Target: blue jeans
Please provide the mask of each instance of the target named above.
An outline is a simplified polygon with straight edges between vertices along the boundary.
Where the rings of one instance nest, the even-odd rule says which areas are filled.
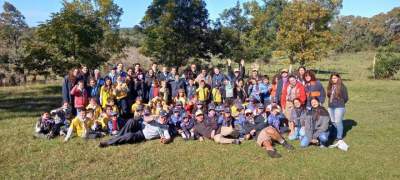
[[[320,143],[321,144],[325,146],[326,146],[327,140],[328,142],[329,135],[329,131],[324,132],[320,133],[319,137],[318,138],[318,139]],[[311,141],[311,139],[310,139],[306,136],[302,136],[300,139],[300,146],[303,148],[308,147]],[[301,132],[300,134],[302,134]]]
[[[300,134],[300,129],[302,128],[298,127],[295,127],[294,133],[289,136],[288,137],[289,140],[294,140],[298,139],[301,135]]]
[[[334,127],[335,127],[334,130],[336,130],[336,139],[337,139],[341,140],[343,137],[343,131],[344,129],[343,124],[343,120],[345,112],[346,111],[345,108],[341,107],[343,108],[328,108],[328,109],[330,116],[331,121]]]

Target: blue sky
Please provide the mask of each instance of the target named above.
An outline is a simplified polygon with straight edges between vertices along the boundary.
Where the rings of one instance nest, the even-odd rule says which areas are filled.
[[[35,26],[48,19],[51,13],[56,12],[61,8],[61,0],[7,0],[16,6],[22,13],[26,17],[26,21],[29,26]],[[384,12],[388,12],[395,7],[400,7],[400,0],[344,0],[343,4],[343,8],[341,11],[341,15],[356,15],[368,17]],[[124,9],[124,13],[121,22],[121,27],[132,27],[140,22],[147,8],[151,3],[152,0],[114,0],[118,5]],[[237,0],[206,0],[207,6],[211,19],[216,19],[224,9],[234,6]],[[5,0],[0,0],[1,6]],[[243,2],[250,0],[239,0]],[[3,10],[0,7],[0,12]]]

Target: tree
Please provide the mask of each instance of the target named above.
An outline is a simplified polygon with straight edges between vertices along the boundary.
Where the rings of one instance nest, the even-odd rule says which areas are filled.
[[[148,56],[153,58],[156,62],[172,66],[176,66],[178,67],[185,64],[190,58],[195,58],[210,59],[209,34],[209,26],[208,13],[205,2],[202,0],[154,0],[148,8],[140,24],[145,37],[141,52]]]
[[[4,59],[2,63],[4,68],[5,69],[14,70],[18,73],[23,73],[23,69],[21,67],[21,55],[22,57],[21,47],[23,39],[24,32],[27,32],[28,26],[25,21],[25,18],[17,8],[8,2],[4,2],[3,7],[3,11],[0,15],[0,40],[1,38],[0,46],[2,59]]]
[[[321,2],[310,0],[308,1],[294,1],[285,7],[279,20],[279,30],[277,34],[277,39],[280,44],[281,49],[287,52],[291,64],[295,64],[297,62],[303,65],[307,62],[315,61],[326,55],[328,51],[336,41],[337,39],[331,31],[329,25],[333,17],[333,11],[321,5]]]
[[[75,66],[84,65],[95,68],[101,65],[110,59],[112,55],[121,53],[126,44],[124,39],[120,38],[118,23],[123,10],[114,4],[112,0],[84,1],[75,0],[70,2],[64,0],[63,7],[59,12],[52,14],[51,19],[40,25],[35,34],[37,40],[32,42],[38,45],[30,45],[26,62],[30,62],[35,59],[44,61],[48,61],[48,58],[52,59],[51,68],[57,75],[63,75],[71,68]]]

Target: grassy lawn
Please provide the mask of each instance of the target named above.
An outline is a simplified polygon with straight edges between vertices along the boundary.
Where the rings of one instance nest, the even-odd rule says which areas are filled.
[[[99,140],[92,140],[86,141],[79,138],[73,138],[69,143],[63,143],[61,137],[53,140],[39,140],[32,137],[34,124],[41,111],[53,109],[61,104],[61,87],[57,85],[35,85],[23,87],[12,87],[0,88],[0,179],[59,179],[86,178],[107,179],[112,178],[133,179],[144,178],[153,179],[157,178],[180,179],[215,179],[219,178],[230,179],[246,179],[250,178],[267,179],[400,179],[400,118],[400,81],[369,80],[371,74],[368,68],[372,63],[373,53],[367,53],[347,54],[332,57],[322,63],[317,63],[313,69],[319,69],[321,73],[317,76],[322,79],[325,87],[330,71],[336,71],[340,72],[348,88],[350,97],[345,118],[345,140],[350,146],[349,152],[345,152],[335,149],[322,149],[315,147],[300,150],[298,142],[291,142],[298,148],[293,152],[287,152],[281,146],[277,146],[278,151],[282,154],[283,158],[277,159],[268,158],[265,152],[256,146],[255,141],[248,141],[239,146],[233,145],[218,145],[211,141],[199,142],[192,141],[186,142],[177,137],[172,144],[162,145],[157,140],[133,145],[126,145],[101,149],[97,147]],[[278,63],[274,65],[264,65],[262,69],[268,73],[278,70],[282,65]]]

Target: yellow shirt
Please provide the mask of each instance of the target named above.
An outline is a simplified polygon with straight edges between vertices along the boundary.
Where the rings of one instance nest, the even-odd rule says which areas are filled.
[[[222,96],[220,90],[216,88],[213,88],[212,90],[212,94],[213,102],[218,103],[222,103]]]
[[[85,122],[81,122],[79,118],[80,117],[75,117],[72,121],[70,127],[70,128],[72,127],[74,132],[76,132],[78,137],[83,137],[85,129],[84,127],[86,127],[88,130],[93,124],[93,120],[89,119],[88,118]]]
[[[203,87],[200,87],[196,89],[196,92],[198,96],[198,100],[201,101],[207,101],[209,96],[209,89],[207,87],[201,88]]]
[[[126,84],[127,83],[123,83],[121,84],[117,84],[115,88],[114,89],[114,95],[115,95],[117,100],[119,100],[126,97],[128,92],[128,88]]]
[[[93,115],[93,119],[98,119],[100,115],[102,112],[102,108],[99,106],[98,105],[94,106],[90,104],[85,108],[88,109],[93,109],[94,111]]]
[[[108,121],[111,119],[109,117],[101,115],[97,120],[97,122],[101,125],[102,129],[107,128],[108,124]]]
[[[109,97],[113,97],[112,90],[113,89],[106,90],[105,86],[103,85],[100,90],[100,93],[101,105],[104,109],[105,108],[107,104],[107,100]]]

